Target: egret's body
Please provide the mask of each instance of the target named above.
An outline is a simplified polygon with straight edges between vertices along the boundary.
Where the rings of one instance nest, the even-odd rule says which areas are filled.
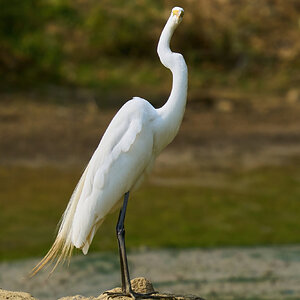
[[[117,207],[123,196],[127,196],[120,214],[118,228],[124,231],[124,221],[129,192],[134,191],[151,170],[157,156],[173,139],[177,134],[185,109],[187,90],[187,69],[184,59],[181,54],[171,52],[169,45],[173,32],[183,17],[183,9],[175,7],[172,11],[171,15],[161,35],[158,46],[158,52],[161,62],[172,71],[173,77],[172,91],[168,100],[162,108],[156,109],[146,100],[136,97],[124,104],[110,123],[80,180],[73,194],[63,217],[58,234],[53,246],[45,257],[34,270],[34,274],[47,263],[58,256],[57,263],[71,254],[73,247],[79,248],[86,254],[97,229],[107,215]],[[123,285],[127,265],[124,241],[119,240],[122,271],[122,281]]]
[[[148,102],[142,99],[134,98],[123,106],[116,115],[107,129],[86,170],[82,193],[81,193],[73,220],[70,239],[74,246],[78,248],[82,248],[85,254],[87,251],[95,230],[94,229],[117,204],[127,191],[132,191],[142,180],[147,172],[149,173],[156,156],[154,127],[157,116],[156,112]]]

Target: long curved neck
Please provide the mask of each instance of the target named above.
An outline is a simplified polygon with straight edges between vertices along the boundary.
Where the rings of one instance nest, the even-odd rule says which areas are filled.
[[[188,75],[187,66],[182,55],[178,53],[173,53],[170,48],[170,40],[177,26],[170,17],[162,32],[158,45],[157,51],[162,64],[167,68],[171,70],[173,77],[172,89],[169,97],[166,103],[162,107],[157,110],[161,118],[162,123],[160,126],[160,130],[165,137],[166,145],[162,145],[162,148],[171,142],[177,133],[182,120],[185,109],[187,94]]]

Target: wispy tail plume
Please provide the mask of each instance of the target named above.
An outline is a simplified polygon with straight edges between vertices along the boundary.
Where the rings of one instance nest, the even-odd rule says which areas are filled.
[[[82,192],[88,167],[86,169],[81,177],[81,178],[74,191],[66,209],[62,217],[61,224],[56,238],[52,246],[48,252],[45,256],[31,271],[29,275],[31,278],[35,275],[43,268],[47,265],[55,262],[54,266],[50,273],[51,275],[59,264],[65,262],[66,260],[70,260],[74,246],[71,239],[72,233],[71,234],[73,220],[77,206],[79,200]]]
[[[65,262],[67,258],[69,260],[72,254],[72,251],[74,247],[72,243],[67,243],[65,239],[62,237],[58,235],[55,241],[50,249],[43,259],[32,269],[29,275],[31,278],[35,275],[43,268],[47,265],[52,263],[56,260],[55,264],[50,273],[51,274],[53,273],[56,268],[59,264]]]

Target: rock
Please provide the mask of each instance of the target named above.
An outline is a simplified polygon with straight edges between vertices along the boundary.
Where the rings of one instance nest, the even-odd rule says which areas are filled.
[[[57,300],[94,300],[99,298],[91,297],[86,297],[79,295],[75,295],[77,296],[69,296],[60,298]]]
[[[150,281],[142,277],[139,278],[136,278],[131,281],[132,288],[135,292],[140,293],[150,293],[155,291]],[[38,300],[30,295],[29,293],[23,292],[13,292],[0,289],[0,300]],[[63,297],[57,300],[127,300],[132,298],[124,296],[119,296],[112,298],[107,295],[108,294],[103,293],[97,297],[85,297],[80,295]],[[158,292],[154,294],[154,295],[166,300],[205,300],[202,298],[190,295],[182,296],[183,295],[163,294]],[[114,292],[116,293],[121,292],[121,288],[120,287],[107,291],[110,292]]]
[[[8,291],[1,289],[0,290],[0,300],[8,299],[9,300],[39,300],[33,297],[28,293],[24,292],[14,292]]]
[[[148,280],[142,277],[138,278],[136,278],[132,280],[131,281],[132,288],[134,292],[141,293],[149,293],[154,292],[154,289],[151,282]],[[107,294],[104,293],[95,298],[93,297],[85,297],[77,295],[78,296],[65,297],[58,299],[61,300],[115,300],[126,300],[131,299],[131,298],[124,296],[120,296],[112,298],[107,295]],[[155,296],[158,296],[162,298],[160,299],[171,300],[204,300],[204,299],[196,296],[190,295],[185,296],[179,295],[167,294],[159,293],[155,293]],[[108,291],[108,292],[112,292],[117,293],[121,292],[121,289],[122,288],[118,287],[113,289]]]
[[[57,300],[94,300],[99,299],[100,296],[96,298],[94,297],[86,297],[79,295],[75,295],[77,296],[69,296],[60,298]]]

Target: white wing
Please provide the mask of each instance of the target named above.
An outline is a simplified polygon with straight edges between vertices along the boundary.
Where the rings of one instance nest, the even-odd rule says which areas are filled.
[[[151,162],[153,158],[153,132],[151,126],[151,121],[153,118],[154,109],[149,103],[142,99],[133,99],[125,104],[116,115],[110,124],[93,156],[88,164],[85,176],[84,183],[76,208],[71,229],[69,233],[69,237],[75,247],[82,248],[85,254],[98,227],[102,222],[104,218],[112,209],[126,192],[130,190],[142,175],[147,167]]]

